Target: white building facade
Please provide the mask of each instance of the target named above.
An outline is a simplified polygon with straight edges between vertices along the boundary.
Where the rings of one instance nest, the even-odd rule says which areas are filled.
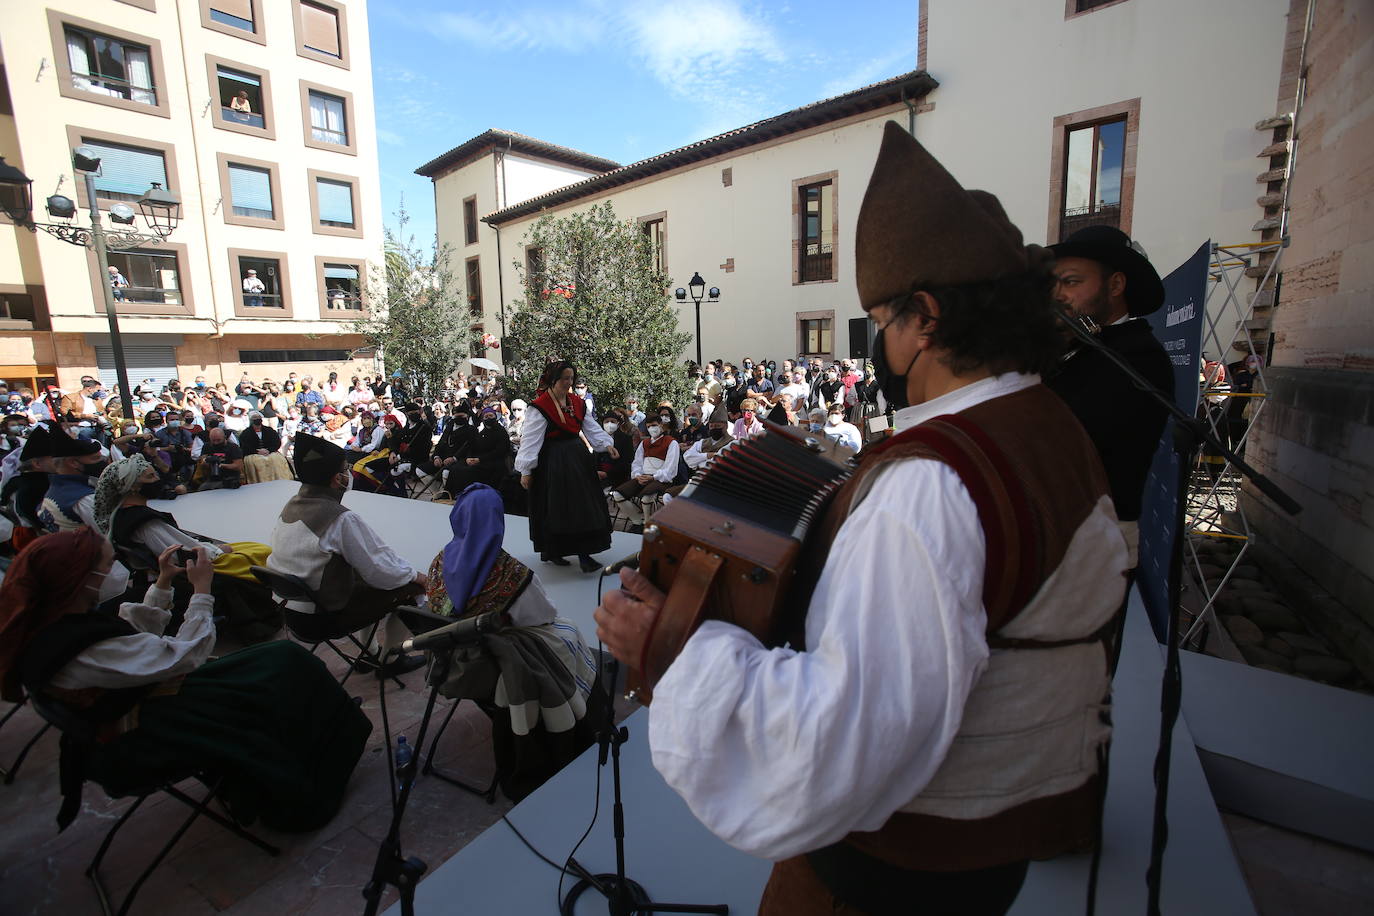
[[[35,220],[50,221],[41,201],[57,191],[82,205],[76,224],[87,224],[84,178],[71,167],[71,148],[90,146],[102,160],[96,198],[106,218],[111,205],[135,202],[152,180],[181,197],[184,218],[165,244],[110,254],[127,284],[117,308],[131,379],[237,381],[241,370],[258,379],[300,373],[372,369],[372,359],[351,359],[363,342],[349,324],[366,313],[369,267],[380,262],[383,235],[366,0],[54,0],[8,4],[1,40],[6,105],[0,111],[0,154],[34,180]],[[88,372],[114,382],[102,285],[94,253],[9,225],[0,227],[0,293],[6,305],[0,324],[0,376],[20,385],[54,377],[66,389]],[[260,294],[242,286],[251,269],[264,285]]]
[[[722,291],[720,303],[701,306],[703,356],[709,360],[814,355],[830,358],[862,353],[865,334],[857,298],[853,273],[853,228],[886,120],[906,125],[965,185],[994,192],[1029,242],[1052,243],[1084,224],[1114,223],[1141,243],[1164,275],[1210,238],[1223,242],[1259,241],[1261,152],[1271,140],[1254,125],[1271,113],[1288,6],[1279,0],[1219,0],[1200,5],[1180,0],[1047,0],[970,3],[925,0],[919,22],[916,71],[521,200],[513,194],[487,210],[480,188],[491,183],[492,169],[419,169],[434,179],[440,243],[463,248],[460,202],[475,194],[484,225],[477,246],[500,245],[499,273],[482,272],[483,325],[498,336],[502,302],[509,313],[520,303],[524,240],[534,220],[610,201],[621,218],[638,220],[662,242],[662,258],[673,287],[685,286],[694,272]],[[691,301],[679,310],[679,327],[695,334]]]

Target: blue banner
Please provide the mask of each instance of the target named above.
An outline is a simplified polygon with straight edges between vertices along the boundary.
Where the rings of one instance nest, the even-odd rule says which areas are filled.
[[[1156,635],[1161,642],[1165,639],[1172,590],[1169,581],[1170,562],[1175,546],[1178,505],[1185,495],[1179,491],[1179,460],[1173,449],[1174,420],[1170,417],[1157,450],[1143,492],[1136,581]],[[1173,363],[1175,402],[1184,413],[1194,417],[1198,406],[1202,335],[1211,244],[1210,240],[1164,279],[1165,295],[1163,308],[1146,318]]]

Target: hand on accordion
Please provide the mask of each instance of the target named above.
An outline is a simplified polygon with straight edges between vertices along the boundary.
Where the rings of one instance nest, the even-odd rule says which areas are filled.
[[[644,646],[649,637],[653,623],[663,607],[666,596],[647,578],[634,569],[624,568],[619,572],[622,588],[607,593],[594,614],[598,637],[608,650],[621,662],[634,667],[639,665]]]

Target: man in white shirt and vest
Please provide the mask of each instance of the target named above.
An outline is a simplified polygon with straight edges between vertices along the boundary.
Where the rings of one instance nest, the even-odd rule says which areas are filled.
[[[318,605],[291,601],[286,608],[292,629],[305,640],[311,638],[312,615],[328,615],[330,626],[342,625],[351,630],[364,628],[385,617],[381,647],[393,647],[410,635],[401,622],[388,614],[397,606],[410,603],[427,588],[428,578],[394,553],[359,515],[342,505],[343,495],[351,488],[352,474],[343,448],[310,434],[296,434],[294,456],[301,491],[286,503],[271,538],[272,554],[267,563],[269,569],[302,578],[319,599]],[[412,670],[423,664],[422,654],[399,657],[379,672],[386,677]]]
[[[1106,640],[1125,589],[1126,553],[1100,462],[1082,427],[1038,375],[1059,353],[1048,252],[1023,241],[992,194],[966,190],[898,124],[889,121],[856,227],[856,273],[860,303],[880,328],[874,346],[880,384],[896,412],[894,436],[870,448],[809,538],[797,567],[806,615],[790,646],[766,646],[743,629],[710,618],[700,625],[655,687],[648,734],[655,766],[709,829],[743,851],[776,861],[759,912],[795,916],[824,912],[1005,914],[1018,894],[1030,862],[1092,845],[1103,793],[1098,755],[1110,736]],[[596,613],[600,637],[618,658],[636,662],[665,596],[641,574],[627,570]]]

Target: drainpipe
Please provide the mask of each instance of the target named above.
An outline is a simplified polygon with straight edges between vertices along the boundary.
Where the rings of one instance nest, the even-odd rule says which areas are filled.
[[[905,86],[901,92],[901,100],[908,110],[908,133],[914,137],[917,112],[917,108],[913,101],[907,98]]]

